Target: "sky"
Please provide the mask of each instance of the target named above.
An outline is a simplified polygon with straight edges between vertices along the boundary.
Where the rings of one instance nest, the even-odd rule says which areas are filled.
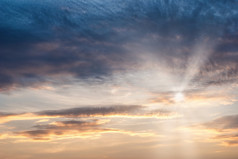
[[[62,0],[0,0],[0,159],[7,159],[114,159],[211,159],[237,159],[238,151],[238,0]]]

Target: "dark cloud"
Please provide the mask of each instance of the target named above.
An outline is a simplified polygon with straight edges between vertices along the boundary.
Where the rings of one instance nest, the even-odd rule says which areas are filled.
[[[238,145],[238,141],[236,140],[232,140],[234,141],[226,141],[225,143],[230,146],[237,146]]]
[[[33,130],[29,130],[27,131],[17,132],[16,134],[24,136],[29,137],[35,140],[50,140],[51,138],[51,136],[63,136],[69,134],[74,135],[82,133],[83,136],[83,133],[96,133],[109,131],[110,129],[101,128],[104,124],[99,122],[98,120],[86,121],[71,120],[69,121],[58,121],[50,124],[42,125],[36,125],[35,128],[37,129]],[[76,130],[76,134],[75,132]]]
[[[234,133],[226,133],[225,135],[225,133],[221,135],[218,135],[213,138],[214,139],[219,141],[220,140],[222,141],[224,145],[229,146],[237,146],[238,144],[238,133],[236,132]]]
[[[224,0],[217,1],[213,0],[209,1],[201,0],[195,1],[185,0],[175,1],[159,0],[137,1],[131,0],[127,1],[117,0],[106,2],[94,0],[89,2],[83,1],[65,1],[61,0],[57,1],[3,0],[0,3],[0,86],[1,90],[16,87],[30,86],[45,82],[60,82],[60,78],[66,74],[70,74],[78,79],[82,79],[95,78],[99,79],[110,76],[113,71],[122,71],[139,64],[132,53],[125,46],[133,43],[142,47],[148,52],[152,52],[160,58],[163,57],[165,61],[177,57],[183,59],[192,53],[188,51],[177,51],[182,48],[192,48],[194,43],[197,43],[201,37],[205,38],[209,37],[211,41],[219,41],[218,45],[211,58],[213,63],[206,65],[207,75],[225,64],[229,66],[237,57],[237,37],[238,15],[237,11],[238,5],[237,1],[233,0],[228,1]],[[220,81],[237,79],[237,66],[234,70],[222,70],[219,76]],[[214,83],[219,82],[214,74],[211,81],[202,81],[205,83]],[[226,53],[233,52],[233,56]],[[175,62],[174,67],[178,67]]]
[[[18,113],[0,112],[0,118],[8,117],[13,116],[27,115],[29,113],[32,115],[39,116],[46,116],[67,117],[82,117],[99,116],[118,115],[126,115],[143,113],[145,111],[142,109],[146,107],[135,105],[131,105],[127,106],[121,105],[117,105],[115,106],[110,106],[94,107],[96,106],[81,107],[65,109],[53,110],[48,110],[37,112],[33,112]]]
[[[50,110],[46,111],[38,112],[35,114],[42,116],[46,116],[53,117],[51,116],[62,117],[89,117],[106,116],[104,117],[111,116],[116,116],[133,117],[144,118],[142,117],[148,118],[153,117],[157,118],[170,117],[177,117],[178,113],[163,109],[150,110],[150,111],[145,108],[147,107],[133,105],[131,106],[121,106],[101,107],[84,107],[67,109],[57,110]]]
[[[134,105],[130,106],[122,106],[117,106],[91,107],[83,107],[67,109],[55,110],[48,110],[39,112],[31,113],[21,113],[17,114],[5,113],[0,113],[1,122],[4,123],[12,121],[21,121],[23,125],[26,125],[27,120],[37,121],[34,123],[44,123],[31,126],[24,129],[21,125],[15,127],[17,128],[4,134],[9,134],[9,136],[22,138],[23,137],[29,138],[35,140],[51,140],[57,138],[87,137],[90,136],[99,135],[102,133],[120,133],[134,136],[135,135],[144,135],[136,132],[117,129],[116,128],[108,127],[107,123],[111,120],[112,117],[116,117],[141,118],[149,118],[166,119],[171,118],[178,117],[178,114],[164,109],[149,110],[142,106],[138,106]]]
[[[230,116],[225,116],[214,120],[210,122],[204,124],[204,126],[206,126],[208,128],[220,130],[223,131],[221,130],[232,129],[237,129],[238,127],[238,115],[232,115]]]
[[[10,113],[0,112],[0,113],[0,118],[8,117],[10,116],[21,115],[19,114]]]
[[[99,118],[109,118],[114,117],[135,118],[152,118],[161,119],[176,118],[180,116],[181,115],[176,112],[171,111],[164,109],[147,110],[146,107],[142,106],[138,106],[134,105],[130,106],[123,106],[117,105],[119,106],[115,106],[93,107],[82,107],[66,109],[52,110],[48,110],[37,112],[28,112],[15,114],[13,113],[1,113],[0,111],[0,119],[1,119],[0,123],[4,123],[12,121],[16,121],[21,120],[21,121],[28,120],[37,120],[51,118],[57,119],[58,118],[71,118],[75,119],[82,118],[92,118],[90,117]]]
[[[138,106],[116,106],[112,107],[97,107],[91,108],[87,107],[79,108],[66,109],[62,110],[46,111],[35,113],[35,115],[44,116],[49,117],[49,118],[54,116],[61,119],[66,118],[74,118],[74,120],[57,121],[44,124],[40,124],[33,126],[30,130],[14,132],[18,135],[30,138],[34,140],[50,140],[56,137],[79,136],[83,137],[84,136],[103,133],[108,132],[113,132],[129,134],[133,134],[133,132],[126,131],[118,129],[112,128],[105,128],[108,121],[97,119],[89,119],[86,117],[90,117],[105,116],[103,117],[120,115],[126,117],[126,116],[131,117],[159,117],[163,117],[167,118],[176,115],[172,112],[167,110],[160,109],[147,111],[141,109],[144,107]],[[84,120],[80,119],[80,120],[76,117],[84,117]],[[17,120],[16,118],[12,120]],[[38,118],[33,118],[36,119]]]
[[[95,116],[100,115],[98,116],[116,115],[125,115],[132,114],[139,111],[139,110],[144,107],[138,106],[114,106],[110,107],[84,107],[67,109],[59,110],[51,110],[39,112],[37,113],[38,115],[53,116],[73,117],[78,117],[91,116]]]
[[[225,116],[214,120],[210,122],[204,123],[203,126],[208,129],[213,129],[217,131],[218,132],[218,136],[217,133],[212,139],[216,140],[217,141],[222,143],[227,146],[234,146],[238,145],[237,138],[238,140],[238,115],[231,115],[229,116]]]
[[[233,83],[238,81],[238,66],[237,62],[238,58],[238,38],[237,34],[232,36],[224,37],[223,39],[219,41],[219,43],[214,50],[212,55],[206,65],[202,66],[200,70],[200,72],[197,77],[197,80],[202,82],[205,84],[211,85]]]

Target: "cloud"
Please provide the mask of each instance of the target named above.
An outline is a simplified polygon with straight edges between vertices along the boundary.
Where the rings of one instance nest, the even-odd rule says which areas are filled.
[[[48,110],[37,112],[31,112],[15,114],[7,113],[0,113],[0,119],[1,119],[0,123],[4,123],[12,121],[27,120],[37,120],[41,121],[45,119],[67,118],[91,118],[89,117],[108,118],[118,117],[125,118],[147,118],[168,119],[181,117],[181,115],[175,112],[170,111],[161,109],[151,110],[147,110],[146,107],[142,106],[133,105],[129,106],[122,106],[118,105],[116,106],[92,107],[82,107],[66,109],[54,110]]]
[[[205,123],[204,126],[208,128],[215,129],[221,131],[229,129],[238,129],[238,115],[232,115],[228,116],[225,116],[214,120],[210,122]]]
[[[36,113],[39,115],[46,116],[55,116],[72,117],[81,117],[100,116],[119,115],[127,115],[131,113],[135,112],[144,107],[141,106],[114,106],[110,107],[84,107],[68,109],[58,110],[44,111]]]
[[[2,125],[6,126],[6,130],[3,130],[1,136],[2,139],[11,138],[18,140],[27,140],[29,139],[43,141],[45,140],[66,139],[74,137],[75,138],[89,138],[98,137],[104,133],[115,133],[133,136],[137,136],[144,137],[153,135],[154,137],[155,134],[149,131],[130,131],[112,127],[110,125],[113,118],[140,119],[169,119],[178,118],[182,116],[178,113],[167,110],[161,109],[156,109],[152,110],[147,108],[143,106],[138,106],[134,105],[130,106],[121,106],[116,106],[92,107],[83,107],[67,109],[55,110],[49,110],[32,113],[18,113],[20,114],[2,113],[0,117]],[[26,125],[30,125],[27,127],[20,127],[21,124]],[[15,127],[8,127],[13,124]],[[13,123],[20,123],[16,124]]]
[[[231,115],[227,116],[221,117],[206,123],[202,124],[202,126],[206,129],[215,131],[215,133],[211,138],[211,139],[216,141],[217,142],[222,143],[222,145],[229,146],[236,146],[238,145],[237,141],[238,137],[238,115]]]
[[[140,106],[113,106],[111,107],[84,107],[68,109],[59,110],[55,110],[38,112],[37,114],[40,116],[44,116],[55,117],[53,116],[60,117],[113,117],[132,118],[156,118],[160,119],[167,118],[175,118],[181,116],[175,112],[173,112],[166,110],[161,109],[153,110],[146,110],[146,107]]]
[[[11,138],[17,141],[44,141],[61,139],[78,138],[89,138],[99,137],[105,133],[114,133],[127,135],[132,136],[137,136],[141,137],[154,136],[155,133],[148,131],[130,131],[119,128],[115,128],[110,126],[112,118],[124,118],[135,119],[133,118],[142,119],[147,119],[151,118],[158,119],[168,119],[177,118],[181,116],[177,113],[166,110],[159,109],[153,110],[147,109],[146,107],[133,105],[131,106],[119,106],[89,107],[83,107],[67,109],[55,110],[48,110],[32,113],[21,113],[17,114],[5,113],[1,113],[0,119],[2,125],[6,126],[6,130],[2,131],[1,135],[1,139],[7,139]],[[21,124],[26,125],[27,122],[28,127],[20,127]],[[15,122],[20,123],[20,124],[14,125]],[[9,124],[15,126],[10,128]]]
[[[80,136],[84,137],[82,136],[88,137],[86,136],[91,136],[91,134],[95,134],[110,131],[118,131],[116,130],[110,129],[106,129],[99,127],[103,125],[103,123],[98,120],[86,121],[68,120],[70,121],[59,121],[45,125],[37,125],[34,127],[38,129],[35,130],[31,130],[19,132],[15,133],[18,135],[27,137],[31,138],[35,140],[49,140],[54,137],[57,136],[64,136],[64,135],[74,137]]]
[[[41,141],[48,140],[62,139],[77,138],[89,138],[98,137],[102,135],[100,134],[107,133],[115,133],[128,135],[133,136],[147,137],[148,136],[155,136],[155,134],[150,132],[146,132],[140,131],[138,132],[123,130],[116,128],[105,128],[106,124],[109,121],[95,119],[93,120],[76,120],[58,121],[47,124],[35,125],[32,130],[30,130],[15,132],[11,135],[9,135],[10,138],[15,136],[15,138],[29,138],[33,140],[37,140]]]
[[[203,84],[224,83],[227,81],[235,81],[237,78],[237,66],[234,68],[221,70],[219,74],[213,75],[214,70],[220,69],[225,63],[229,68],[237,57],[237,18],[236,1],[191,1],[187,0],[179,1],[169,1],[164,0],[152,1],[136,1],[131,0],[127,1],[109,2],[92,1],[88,2],[80,1],[56,1],[39,2],[31,1],[2,0],[0,3],[0,61],[1,65],[0,70],[0,87],[1,91],[9,90],[20,87],[36,86],[45,83],[69,83],[73,81],[64,81],[62,78],[66,76],[82,80],[90,78],[95,79],[109,78],[114,72],[130,70],[132,68],[140,68],[142,62],[136,58],[138,57],[137,48],[129,49],[125,46],[140,46],[142,52],[151,52],[157,58],[163,57],[164,61],[171,62],[171,69],[178,68],[178,63],[172,64],[175,59],[183,59],[182,65],[186,65],[186,60],[192,53],[190,50],[202,37],[207,38],[218,43],[213,51],[215,55],[211,55],[212,62],[204,66],[208,69],[200,74],[205,76],[209,75],[213,78],[198,78]],[[233,55],[226,53],[233,52]]]
[[[17,114],[8,113],[0,112],[0,118],[5,117],[13,116]]]

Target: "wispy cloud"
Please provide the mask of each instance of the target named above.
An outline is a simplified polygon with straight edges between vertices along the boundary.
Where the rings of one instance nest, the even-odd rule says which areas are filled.
[[[35,129],[26,131],[14,132],[12,136],[16,135],[16,138],[21,138],[21,136],[23,137],[30,138],[34,140],[49,140],[60,139],[79,138],[89,138],[98,137],[105,133],[115,133],[128,135],[133,136],[146,137],[150,136],[154,136],[157,134],[150,132],[140,132],[123,130],[116,128],[108,128],[104,125],[108,122],[104,120],[100,120],[94,119],[96,120],[83,120],[85,121],[76,120],[58,121],[44,125],[37,125],[33,127]]]
[[[169,119],[178,118],[182,116],[175,112],[170,111],[161,109],[157,109],[151,110],[143,106],[116,106],[94,107],[83,107],[67,109],[55,110],[49,110],[32,113],[20,113],[18,114],[2,113],[1,119],[1,123],[7,126],[9,122],[18,121],[24,122],[28,121],[32,121],[33,123],[37,123],[37,125],[27,128],[31,130],[23,130],[19,127],[16,132],[15,128],[4,131],[1,137],[2,139],[9,138],[14,138],[18,139],[25,138],[30,138],[34,140],[50,140],[76,137],[83,138],[91,137],[100,135],[104,133],[118,133],[133,136],[146,136],[155,135],[154,133],[146,131],[137,132],[125,130],[118,128],[111,128],[107,123],[114,118],[131,119]]]
[[[200,129],[203,129],[208,131],[212,130],[212,132],[210,132],[210,140],[214,142],[214,141],[220,143],[221,145],[228,146],[236,146],[238,145],[237,141],[238,137],[238,115],[231,115],[227,116],[224,116],[213,120],[209,122],[204,123],[201,125],[199,125]]]
[[[15,114],[5,113],[1,113],[2,115],[0,116],[1,120],[1,123],[3,123],[16,120],[34,120],[38,119],[38,120],[50,118],[73,118],[94,117],[113,117],[134,118],[154,118],[163,119],[176,118],[182,116],[177,113],[166,110],[161,109],[153,110],[148,110],[143,106],[139,106],[133,105],[131,106],[116,106],[94,107],[81,107],[68,109],[54,110],[49,110],[37,112],[32,112]]]

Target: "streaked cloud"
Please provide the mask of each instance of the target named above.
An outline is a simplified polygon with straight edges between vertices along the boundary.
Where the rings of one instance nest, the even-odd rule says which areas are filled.
[[[205,124],[200,125],[200,128],[208,131],[212,131],[210,135],[210,140],[214,142],[214,141],[217,142],[222,145],[227,146],[236,146],[238,145],[237,141],[238,137],[238,115],[231,115],[227,116],[224,116],[213,120],[209,122],[203,123]]]
[[[38,112],[37,114],[39,115],[46,116],[52,116],[69,117],[83,117],[98,116],[117,115],[121,115],[125,114],[126,115],[132,112],[136,112],[143,108],[142,106],[114,106],[110,107],[84,107],[68,109],[47,111]]]
[[[238,128],[238,115],[231,115],[229,116],[225,116],[214,120],[210,122],[204,124],[205,127],[218,130],[219,131],[227,130],[231,129],[235,129]]]
[[[38,125],[34,126],[35,130],[30,130],[18,132],[15,132],[16,136],[20,137],[21,136],[33,139],[34,140],[48,140],[61,139],[82,138],[88,138],[99,137],[104,133],[115,133],[128,135],[133,136],[146,137],[151,136],[155,136],[155,134],[154,133],[144,132],[137,132],[122,130],[114,128],[105,128],[106,121],[102,120],[98,120],[94,119],[96,120],[87,120],[81,121],[77,120],[59,121],[47,124],[48,125]]]
[[[94,107],[81,107],[68,109],[54,110],[49,110],[37,112],[23,113],[15,114],[5,113],[1,113],[2,115],[0,116],[1,120],[0,124],[1,123],[5,123],[10,121],[25,120],[37,120],[41,121],[45,119],[58,118],[74,118],[95,117],[114,117],[135,118],[156,118],[161,119],[182,117],[178,113],[169,111],[167,110],[160,109],[154,110],[148,110],[143,106],[139,106],[133,105],[131,106],[116,106]]]
[[[2,113],[1,120],[2,124],[6,125],[6,129],[0,138],[5,139],[11,138],[22,141],[27,140],[27,138],[40,141],[49,140],[64,139],[79,138],[98,137],[102,134],[107,133],[116,133],[133,136],[139,136],[144,137],[148,136],[155,135],[155,133],[146,131],[139,131],[125,130],[118,128],[113,128],[106,124],[115,118],[128,119],[161,119],[159,120],[168,119],[172,119],[182,117],[182,115],[178,113],[167,110],[159,109],[148,109],[147,107],[134,105],[130,106],[121,106],[116,106],[92,107],[81,107],[68,109],[54,110],[49,110],[32,113],[20,113],[18,114]],[[38,124],[27,128],[30,130],[22,130],[22,128],[16,125],[12,128],[8,129],[7,125],[11,122],[19,122],[19,121],[23,124],[28,121],[32,121],[29,126],[33,124]]]
[[[89,134],[98,134],[102,132],[113,131],[117,131],[112,129],[100,128],[100,126],[104,124],[98,121],[99,120],[87,121],[81,121],[71,120],[69,121],[60,121],[52,123],[45,125],[37,125],[35,126],[36,130],[29,130],[15,133],[18,135],[22,136],[29,137],[35,140],[49,140],[54,137],[57,136],[63,136],[65,135],[72,138],[77,136],[84,137],[93,136]]]

